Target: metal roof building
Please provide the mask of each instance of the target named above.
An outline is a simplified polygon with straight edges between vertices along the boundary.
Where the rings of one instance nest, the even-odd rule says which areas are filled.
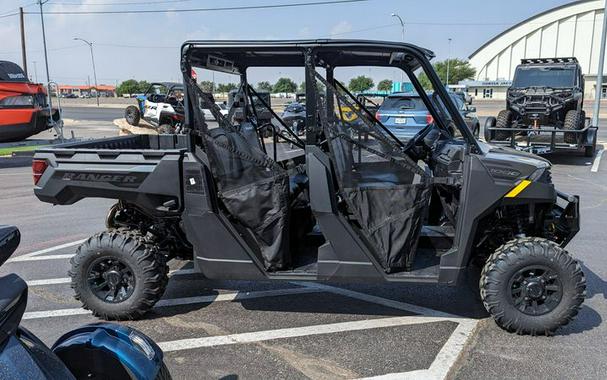
[[[516,66],[524,58],[576,57],[580,63],[583,71],[586,76],[586,98],[594,98],[603,19],[604,15],[604,0],[582,0],[563,5],[543,12],[515,25],[488,41],[473,53],[469,57],[471,65],[477,69],[476,80],[469,85],[497,82],[507,82],[512,79]],[[603,97],[607,96],[607,85],[602,88]]]

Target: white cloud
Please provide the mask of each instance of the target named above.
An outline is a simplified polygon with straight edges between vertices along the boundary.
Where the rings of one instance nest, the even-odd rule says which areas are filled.
[[[330,35],[339,35],[346,34],[352,31],[352,26],[349,22],[345,21],[340,21],[339,23],[333,26],[330,32]]]

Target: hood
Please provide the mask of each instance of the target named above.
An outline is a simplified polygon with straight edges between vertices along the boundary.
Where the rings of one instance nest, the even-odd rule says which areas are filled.
[[[491,175],[495,178],[513,180],[526,178],[533,174],[537,169],[546,169],[551,167],[551,163],[546,159],[531,153],[517,150],[507,147],[491,145],[483,142],[478,142],[484,154],[482,160],[483,164]]]

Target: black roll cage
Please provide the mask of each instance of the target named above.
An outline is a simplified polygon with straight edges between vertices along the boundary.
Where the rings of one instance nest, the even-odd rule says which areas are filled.
[[[428,96],[414,73],[419,67],[425,72],[434,89],[434,96],[438,95],[446,109],[448,115],[468,144],[471,152],[479,153],[481,149],[456,107],[429,61],[435,55],[430,51],[411,44],[382,41],[354,40],[293,40],[271,41],[187,41],[182,45],[181,67],[185,83],[191,76],[192,66],[237,74],[246,82],[246,70],[250,67],[305,67],[306,99],[310,106],[306,106],[306,125],[315,127],[307,127],[306,145],[318,145],[320,134],[317,123],[317,94],[315,82],[317,72],[312,68],[319,67],[326,69],[326,78],[329,83],[333,82],[333,72],[336,67],[371,66],[396,67],[405,72],[439,127],[444,131],[449,130],[435,104]],[[191,129],[191,105],[186,91],[185,125]],[[355,102],[366,113],[370,112],[354,97]],[[251,94],[251,87],[248,83],[244,93]],[[332,100],[327,102],[327,107],[333,107]],[[397,145],[403,145],[390,134]],[[386,60],[386,53],[391,56]],[[380,124],[385,131],[386,127]]]

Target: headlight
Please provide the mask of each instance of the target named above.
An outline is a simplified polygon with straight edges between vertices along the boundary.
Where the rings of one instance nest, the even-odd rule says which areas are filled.
[[[32,107],[34,104],[34,97],[31,95],[21,95],[17,96],[12,96],[0,99],[0,107],[6,108],[11,107]]]
[[[544,183],[551,183],[551,173],[549,168],[547,167],[542,167],[544,168],[539,168],[534,171],[528,178],[530,181]]]

